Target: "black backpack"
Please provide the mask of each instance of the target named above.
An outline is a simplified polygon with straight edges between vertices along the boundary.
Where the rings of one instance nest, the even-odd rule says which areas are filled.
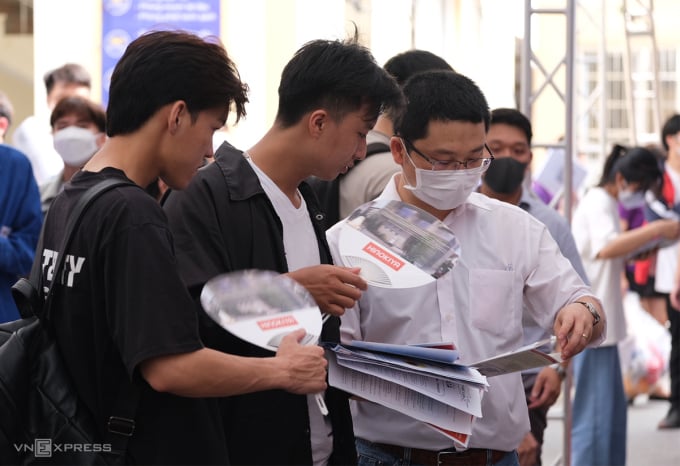
[[[108,420],[105,438],[101,438],[100,427],[78,396],[54,338],[49,321],[52,286],[43,299],[42,286],[41,258],[36,256],[29,280],[21,278],[11,289],[23,319],[0,325],[0,464],[124,464],[127,443],[134,430],[134,416],[139,398],[138,387],[127,381],[121,386],[121,394],[114,409],[115,415]],[[118,186],[137,186],[130,182],[113,179],[107,179],[90,188],[79,201],[69,219],[53,276],[58,276],[63,266],[69,242],[86,208],[102,193]],[[36,253],[42,252],[44,226]]]
[[[323,180],[316,177],[310,177],[305,180],[312,188],[318,198],[320,207],[325,214],[325,225],[328,229],[340,220],[339,201],[339,185],[340,181],[349,171],[339,175],[334,179],[330,181]],[[375,142],[367,145],[367,149],[366,158],[376,153],[390,152],[390,147],[382,142]],[[354,165],[355,168],[360,161],[358,159]]]

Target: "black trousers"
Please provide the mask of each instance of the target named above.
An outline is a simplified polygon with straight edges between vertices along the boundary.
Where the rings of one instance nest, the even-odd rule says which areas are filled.
[[[668,294],[666,298],[669,319],[670,323],[671,343],[671,350],[669,362],[671,391],[670,396],[671,405],[676,409],[680,409],[680,311],[672,307]]]

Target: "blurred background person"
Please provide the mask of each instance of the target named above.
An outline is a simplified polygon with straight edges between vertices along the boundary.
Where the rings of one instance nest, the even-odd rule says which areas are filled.
[[[42,222],[38,187],[33,176],[30,162],[24,154],[3,142],[13,117],[13,106],[5,93],[0,90],[0,323],[18,319],[20,316],[11,294],[11,287],[19,277],[28,274],[32,265]]]
[[[43,121],[35,116],[30,116],[18,125],[13,134],[13,145],[27,156],[31,162],[36,181],[39,185],[60,172],[63,167],[62,159],[54,149],[52,135],[47,121]],[[50,113],[59,101],[64,97],[76,95],[89,98],[91,90],[91,77],[89,72],[81,65],[74,63],[68,63],[45,74],[44,81],[47,97],[46,102]]]
[[[625,287],[639,296],[641,306],[662,325],[666,325],[667,320],[666,299],[666,293],[661,293],[655,290],[655,278],[656,250],[644,257],[639,257],[629,261],[626,265],[625,274]],[[619,201],[619,213],[621,220],[622,231],[636,228],[646,223],[645,210],[645,205],[628,209]],[[653,152],[657,158],[660,168],[665,164],[665,152],[655,145],[649,145],[645,147]],[[659,188],[654,194],[657,198],[664,196]]]
[[[608,323],[606,340],[597,348],[588,348],[574,358],[575,392],[573,403],[572,444],[572,465],[625,465],[626,452],[627,416],[627,399],[625,394],[618,345],[627,335],[621,283],[626,257],[659,238],[676,239],[680,236],[680,223],[673,220],[661,219],[628,231],[622,231],[618,210],[618,201],[629,209],[644,205],[646,191],[660,184],[663,176],[656,157],[650,150],[639,146],[629,149],[615,145],[605,161],[599,184],[587,191],[574,212],[572,223],[572,231],[594,294],[599,297],[607,313]]]
[[[670,297],[676,287],[677,278],[676,274],[679,265],[678,256],[680,249],[677,244],[660,249],[657,254],[655,290],[666,294],[668,319],[670,323],[671,345],[669,364],[670,382],[670,405],[667,414],[657,426],[662,429],[671,428],[680,428],[680,309],[678,305],[677,294],[675,302],[671,301]],[[680,114],[676,114],[668,118],[663,126],[661,135],[662,143],[667,152],[667,158],[664,167],[664,180],[661,199],[669,212],[655,212],[650,207],[645,211],[649,218],[655,218],[659,216],[672,216],[676,218],[680,215]]]
[[[102,146],[106,139],[106,114],[104,109],[98,104],[79,96],[65,97],[57,103],[52,112],[50,119],[53,137],[53,146],[63,162],[63,167],[61,171],[40,185],[41,207],[43,214],[47,212],[53,200],[62,190],[64,185],[94,154]]]

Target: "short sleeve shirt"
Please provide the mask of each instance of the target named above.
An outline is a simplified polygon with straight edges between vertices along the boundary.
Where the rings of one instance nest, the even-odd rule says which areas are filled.
[[[153,198],[136,186],[117,187],[105,193],[90,206],[65,252],[67,256],[62,273],[56,278],[53,272],[69,214],[86,189],[106,178],[126,179],[123,171],[107,168],[98,173],[78,172],[54,201],[48,215],[42,255],[43,282],[56,284],[51,320],[55,329],[58,343],[79,393],[101,427],[112,413],[120,389],[126,379],[135,381],[141,393],[136,419],[136,430],[129,443],[130,458],[139,463],[217,463],[226,461],[226,448],[217,411],[211,400],[185,398],[154,391],[138,374],[139,364],[149,358],[198,350],[203,347],[198,333],[197,316],[193,302],[177,271],[172,239],[163,211]]]

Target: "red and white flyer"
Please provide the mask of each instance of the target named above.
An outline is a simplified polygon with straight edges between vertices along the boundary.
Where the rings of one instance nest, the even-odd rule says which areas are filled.
[[[457,239],[451,230],[434,216],[412,205],[399,201],[378,199],[361,206],[354,211],[343,225],[339,237],[339,252],[344,266],[361,268],[361,275],[370,285],[392,288],[409,288],[421,286],[434,281],[451,270],[456,264],[460,256],[460,246]]]

